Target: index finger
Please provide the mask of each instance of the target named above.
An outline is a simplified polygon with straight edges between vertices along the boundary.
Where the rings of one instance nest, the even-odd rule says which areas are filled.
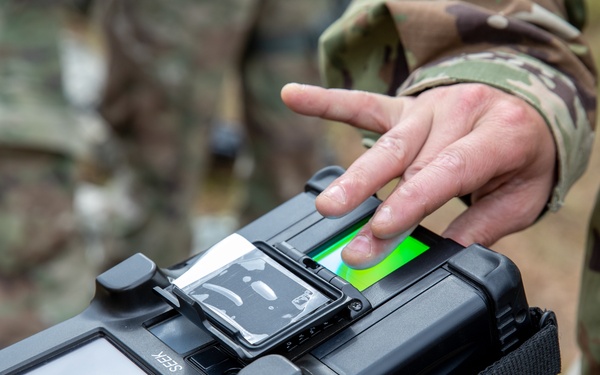
[[[281,89],[281,98],[288,107],[299,114],[318,117],[329,120],[343,122],[358,128],[385,134],[393,125],[393,118],[398,118],[402,110],[402,100],[383,95],[353,90],[335,89],[327,89],[316,86],[293,83],[289,83]]]
[[[406,169],[413,161],[427,139],[432,121],[432,112],[427,108],[414,108],[411,113],[392,129],[381,136],[377,142],[368,150],[350,165],[345,173],[337,179],[317,197],[316,203],[319,212],[325,216],[338,217],[354,209],[370,196],[374,194],[389,182],[402,175]]]

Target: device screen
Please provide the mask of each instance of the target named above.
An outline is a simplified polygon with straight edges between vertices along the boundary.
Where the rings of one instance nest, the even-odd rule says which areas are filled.
[[[343,249],[357,234],[361,228],[359,227],[336,242],[318,250],[310,254],[311,258],[350,283],[361,292],[429,249],[429,246],[410,236],[400,243],[389,256],[380,263],[373,267],[363,270],[356,270],[351,268],[344,264],[341,257],[341,253]]]
[[[146,373],[129,359],[106,339],[102,337],[98,337],[87,343],[77,348],[46,363],[42,366],[27,372],[27,375],[55,375],[84,374],[99,375],[112,373],[115,374],[123,374],[142,375]]]

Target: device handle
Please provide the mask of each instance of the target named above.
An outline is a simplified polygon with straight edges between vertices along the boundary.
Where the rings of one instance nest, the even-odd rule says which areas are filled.
[[[530,308],[530,314],[532,319],[536,324],[536,333],[517,348],[478,374],[481,375],[504,375],[521,374],[544,375],[553,375],[561,373],[561,363],[557,323],[555,314],[551,311],[543,311],[538,308]]]

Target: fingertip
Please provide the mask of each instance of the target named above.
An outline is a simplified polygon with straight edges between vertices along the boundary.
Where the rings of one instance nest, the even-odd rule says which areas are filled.
[[[316,199],[316,206],[318,211],[323,215],[327,217],[339,217],[346,213],[346,207],[348,199],[347,193],[342,185],[332,185],[319,194]]]
[[[342,206],[346,205],[347,201],[347,195],[344,187],[340,184],[336,184],[329,187],[318,196],[325,198],[334,203]]]
[[[369,268],[376,264],[377,260],[373,256],[373,249],[371,241],[368,236],[359,234],[342,250],[342,259],[345,264],[351,268],[356,269],[364,269]]]
[[[294,82],[289,82],[283,86],[281,91],[287,91],[300,89],[302,85],[298,83]]]
[[[300,88],[299,89],[300,84],[291,82],[293,83],[288,83],[283,86],[280,92],[280,95],[283,101],[286,102],[290,99],[294,92],[299,90]]]
[[[281,90],[282,95],[295,94],[301,93],[308,90],[309,88],[316,87],[318,86],[315,86],[301,83],[291,82],[284,85]]]
[[[351,252],[342,251],[342,260],[345,265],[352,269],[357,270],[362,270],[370,268],[376,264],[370,264],[373,262],[366,262],[365,259],[360,256]]]
[[[393,252],[396,247],[411,233],[414,228],[390,239],[384,240],[374,237],[368,225],[342,250],[342,261],[351,268],[360,270],[370,268],[375,266],[385,259],[389,255]]]

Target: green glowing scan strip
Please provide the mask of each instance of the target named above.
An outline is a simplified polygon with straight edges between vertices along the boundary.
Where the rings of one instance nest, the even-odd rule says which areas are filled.
[[[356,270],[351,268],[344,264],[341,258],[341,251],[356,235],[360,229],[360,227],[340,240],[312,257],[315,261],[344,279],[349,282],[360,291],[364,290],[375,283],[426,251],[429,247],[410,236],[400,243],[386,259],[377,265],[371,268],[363,270]]]

